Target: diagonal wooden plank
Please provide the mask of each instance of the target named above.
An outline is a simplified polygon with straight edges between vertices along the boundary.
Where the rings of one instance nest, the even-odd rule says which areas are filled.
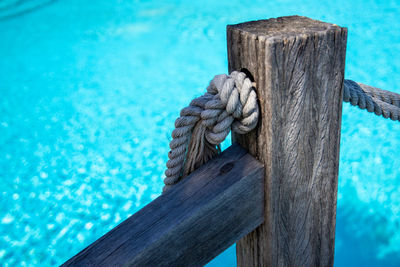
[[[146,206],[65,263],[63,266],[202,266],[224,250],[254,229],[263,222],[264,203],[263,165],[255,159],[238,145],[234,145],[223,152],[220,156],[201,167],[181,182]]]

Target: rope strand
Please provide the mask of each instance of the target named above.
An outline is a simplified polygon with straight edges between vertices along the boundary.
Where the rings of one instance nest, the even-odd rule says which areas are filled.
[[[395,93],[377,88],[359,83],[355,82],[351,80],[344,80],[344,89],[343,100],[346,102],[350,102],[352,105],[357,106],[362,109],[368,109],[366,110],[377,115],[381,115],[385,118],[390,118],[391,120],[400,121],[400,95]]]

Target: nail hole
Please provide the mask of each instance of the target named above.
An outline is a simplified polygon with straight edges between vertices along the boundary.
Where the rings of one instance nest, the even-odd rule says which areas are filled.
[[[234,166],[235,165],[231,162],[229,163],[228,163],[224,165],[220,168],[220,174],[225,174],[229,172]]]

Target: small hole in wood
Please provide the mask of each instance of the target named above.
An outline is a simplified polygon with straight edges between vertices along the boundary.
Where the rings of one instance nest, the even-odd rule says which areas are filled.
[[[243,67],[240,71],[246,74],[246,76],[252,81],[250,82],[255,82],[255,81],[254,77],[248,69],[244,68]]]

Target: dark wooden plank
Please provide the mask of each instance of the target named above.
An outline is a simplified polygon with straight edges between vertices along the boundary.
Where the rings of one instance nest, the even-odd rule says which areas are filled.
[[[223,152],[220,156],[201,167],[181,182],[156,199],[88,247],[66,262],[63,266],[199,266],[203,265],[262,223],[264,217],[263,198],[263,166],[238,145],[234,145]]]
[[[293,16],[274,19],[257,21],[228,26],[227,31],[229,71],[247,69],[255,79],[261,111],[261,120],[256,130],[244,136],[233,135],[233,140],[237,141],[265,165],[265,222],[253,232],[237,243],[238,266],[333,266],[337,188],[342,97],[347,33],[347,29],[335,25],[309,19],[305,17]]]

